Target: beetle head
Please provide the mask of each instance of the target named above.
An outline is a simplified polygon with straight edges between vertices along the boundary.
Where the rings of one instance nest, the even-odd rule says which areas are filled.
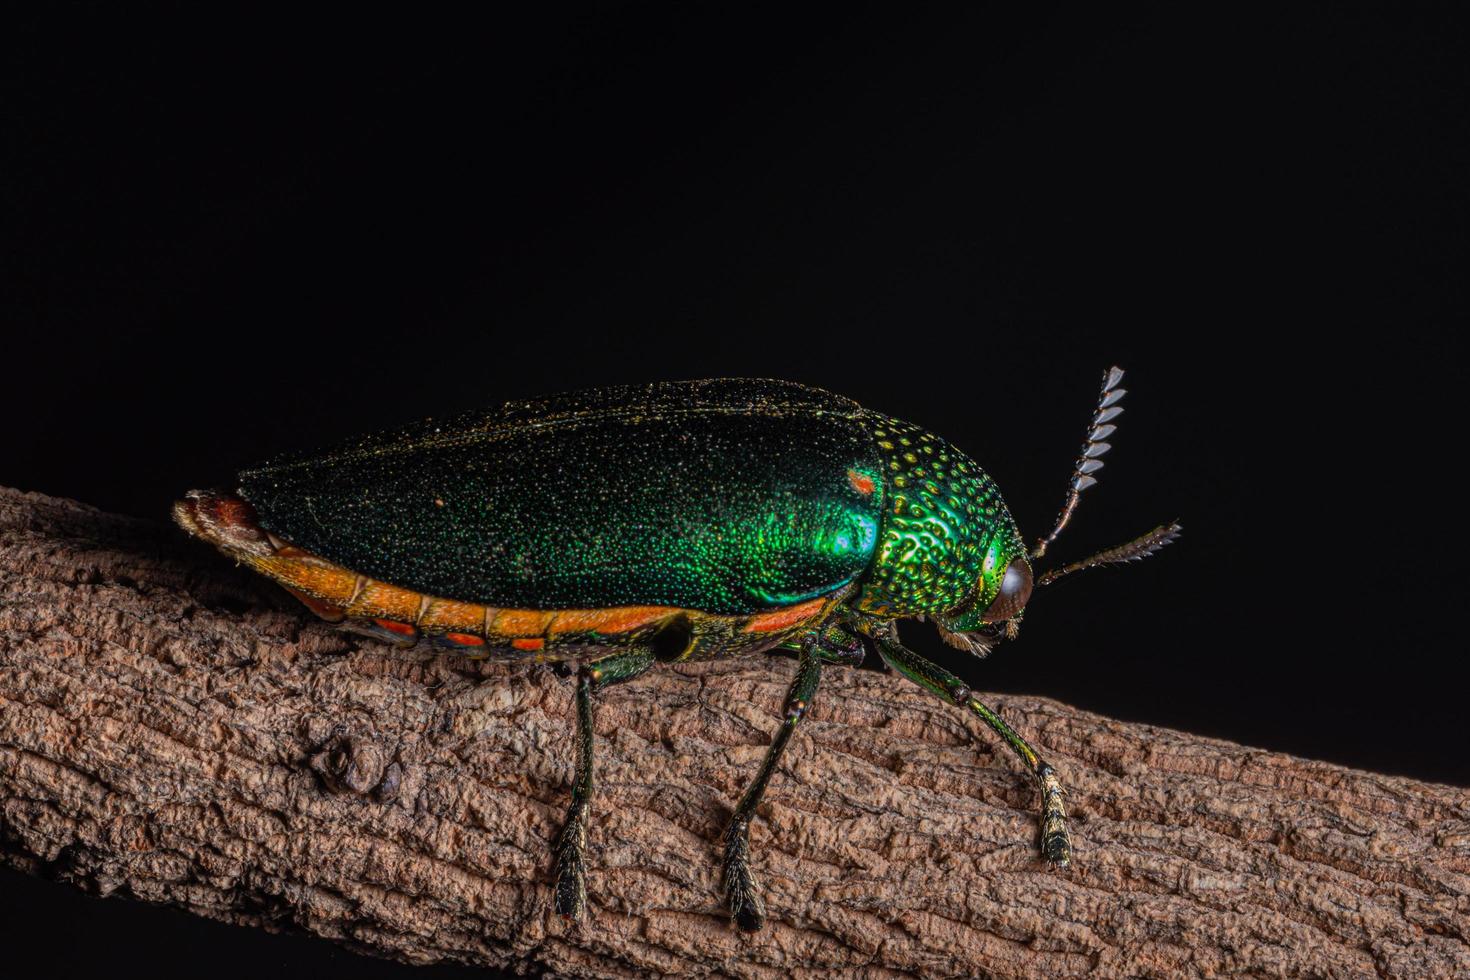
[[[1031,562],[1040,560],[1073,517],[1082,492],[1099,482],[1095,475],[1103,466],[1102,458],[1112,446],[1106,441],[1116,430],[1115,419],[1124,411],[1119,402],[1127,392],[1119,386],[1125,372],[1115,366],[1105,372],[1096,410],[1081,453],[1075,465],[1066,499],[1052,530],[1028,553],[1017,534],[1006,538],[1004,548],[992,543],[976,588],[960,607],[937,619],[941,635],[949,644],[983,656],[999,638],[1014,638],[1033,586],[1044,586],[1072,572],[1102,565],[1128,562],[1147,557],[1174,540],[1181,531],[1178,523],[1165,524],[1123,545],[1101,551],[1085,559],[1046,572],[1033,580]]]
[[[987,551],[975,588],[960,605],[934,618],[941,635],[950,645],[982,656],[1001,638],[1012,638],[1018,633],[1019,625],[1033,589],[1033,575],[1028,555],[1019,535],[1013,533],[994,540]]]

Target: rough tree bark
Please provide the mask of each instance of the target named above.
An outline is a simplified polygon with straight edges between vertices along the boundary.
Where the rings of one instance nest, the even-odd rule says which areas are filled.
[[[321,626],[269,588],[171,529],[40,496],[0,490],[0,859],[10,866],[244,925],[303,929],[372,952],[421,963],[444,959],[576,976],[689,975],[1011,976],[1236,974],[1442,976],[1470,971],[1470,801],[1463,790],[1347,769],[1091,715],[1043,699],[997,696],[993,703],[1047,751],[1069,788],[1077,862],[1063,874],[1044,869],[1034,850],[1037,792],[998,745],[963,714],[888,675],[830,669],[815,710],[790,748],[752,833],[772,921],[753,939],[734,931],[720,908],[716,839],[773,731],[792,664],[773,658],[666,669],[607,694],[598,715],[600,784],[592,829],[590,921],[578,928],[548,915],[548,840],[558,827],[571,779],[571,687],[546,668],[512,669],[392,649]]]

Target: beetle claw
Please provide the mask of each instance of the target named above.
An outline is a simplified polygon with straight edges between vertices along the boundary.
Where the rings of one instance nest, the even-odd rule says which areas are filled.
[[[555,891],[554,907],[557,914],[568,921],[581,920],[585,914],[587,894],[585,872],[580,856],[570,849],[559,855],[563,859],[558,861],[558,878]]]
[[[763,928],[766,917],[764,902],[759,891],[759,886],[747,864],[742,862],[738,868],[732,868],[727,876],[727,899],[734,922],[741,931],[749,933],[756,932]]]
[[[737,926],[743,932],[751,933],[759,931],[763,928],[765,920],[765,912],[763,903],[758,894],[752,894],[748,902],[733,910],[733,916]]]

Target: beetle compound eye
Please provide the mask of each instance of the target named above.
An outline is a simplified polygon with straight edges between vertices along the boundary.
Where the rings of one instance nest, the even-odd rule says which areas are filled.
[[[997,594],[983,617],[984,622],[991,623],[1009,620],[1019,613],[1026,605],[1032,592],[1033,582],[1030,568],[1026,560],[1018,558],[1010,562],[1007,566]]]

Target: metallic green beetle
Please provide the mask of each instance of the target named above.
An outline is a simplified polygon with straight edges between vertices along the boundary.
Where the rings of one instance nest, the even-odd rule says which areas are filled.
[[[1042,799],[1041,850],[1047,862],[1065,867],[1071,854],[1061,785],[1052,767],[957,677],[899,644],[896,620],[927,617],[950,644],[982,656],[998,638],[1015,636],[1033,586],[1032,566],[1069,521],[1081,492],[1093,483],[1121,407],[1120,369],[1105,375],[1101,398],[1056,527],[1033,549],[1027,549],[996,487],[974,461],[933,433],[865,409],[845,398],[788,382],[730,379],[600,389],[513,404],[491,411],[357,439],[324,453],[284,457],[240,473],[235,493],[193,491],[174,508],[182,527],[282,584],[322,617],[408,645],[421,639],[496,659],[576,662],[578,766],[567,821],[554,847],[556,910],[575,919],[586,909],[584,851],[593,777],[593,698],[598,691],[663,663],[794,648],[799,660],[781,728],[724,834],[723,879],[730,910],[741,929],[758,930],[766,914],[749,861],[748,825],[789,738],[815,694],[823,664],[859,664],[869,649],[899,674],[977,714],[1018,754],[1039,782]],[[1080,568],[1144,557],[1174,538],[1179,527],[1172,525],[1037,579],[1039,585]]]

